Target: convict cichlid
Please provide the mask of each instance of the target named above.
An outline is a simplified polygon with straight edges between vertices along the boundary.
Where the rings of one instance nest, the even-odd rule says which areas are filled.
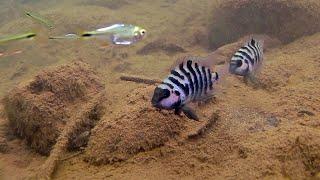
[[[233,74],[246,77],[244,78],[246,79],[256,81],[254,75],[260,67],[262,63],[263,59],[263,41],[252,38],[245,44],[245,45],[235,52],[230,61],[229,70],[230,73]]]
[[[198,116],[194,113],[192,109],[187,106],[188,103],[194,101],[204,99],[212,94],[213,90],[213,86],[216,81],[220,78],[217,72],[212,72],[210,68],[206,65],[201,63],[198,57],[184,57],[182,61],[174,68],[163,82],[155,88],[153,96],[151,101],[153,106],[157,108],[170,110],[174,109],[176,114],[180,114],[182,112],[189,118],[195,120],[199,120]]]

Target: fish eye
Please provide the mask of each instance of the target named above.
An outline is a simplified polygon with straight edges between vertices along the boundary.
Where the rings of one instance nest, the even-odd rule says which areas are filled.
[[[241,67],[243,63],[242,62],[240,59],[238,62],[237,60],[237,67]]]
[[[141,34],[143,35],[147,32],[145,30],[141,30]]]

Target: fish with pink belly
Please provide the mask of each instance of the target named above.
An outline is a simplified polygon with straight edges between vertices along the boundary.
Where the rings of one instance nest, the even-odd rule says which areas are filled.
[[[199,120],[199,119],[195,112],[191,108],[187,106],[188,103],[204,99],[212,94],[213,90],[213,86],[219,78],[218,72],[212,72],[208,66],[201,64],[198,57],[185,57],[176,67],[171,70],[171,72],[163,82],[155,88],[153,96],[151,101],[153,106],[157,108],[171,110],[175,110],[176,115],[182,112],[189,118],[195,120]]]

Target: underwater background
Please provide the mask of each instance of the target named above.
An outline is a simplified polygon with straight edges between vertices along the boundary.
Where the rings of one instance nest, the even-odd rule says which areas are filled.
[[[320,61],[319,57],[320,43],[320,2],[316,0],[158,0],[71,0],[67,1],[55,0],[1,0],[0,5],[0,37],[33,31],[38,34],[35,38],[15,41],[0,44],[0,94],[2,100],[0,124],[0,179],[24,179],[38,173],[56,179],[105,179],[262,179],[297,179],[320,178]],[[244,36],[260,33],[265,39],[265,61],[258,78],[265,86],[258,88],[247,86],[240,77],[228,75],[218,85],[215,98],[203,104],[193,105],[203,120],[196,122],[168,111],[155,111],[150,102],[155,86],[119,80],[124,75],[163,79],[168,75],[170,68],[179,57],[190,55],[206,57],[210,54],[219,62],[217,67],[227,64],[231,56],[243,41]],[[68,40],[49,40],[48,37],[95,29],[118,23],[134,24],[147,29],[147,36],[132,46],[115,46],[100,39]],[[35,12],[53,22],[53,28],[48,29],[25,15],[24,10]],[[79,137],[85,137],[80,146],[71,144]],[[77,119],[82,119],[81,127],[72,128]]]

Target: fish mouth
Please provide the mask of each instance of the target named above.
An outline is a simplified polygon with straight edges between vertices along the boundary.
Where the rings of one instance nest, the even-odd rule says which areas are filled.
[[[240,76],[244,76],[246,73],[246,72],[240,69],[239,68],[238,66],[234,64],[235,65],[231,65],[230,63],[229,72],[231,74],[232,74]]]
[[[158,104],[160,103],[152,102],[151,102],[152,106],[156,108],[160,108],[162,107]]]
[[[161,108],[161,106],[158,100],[158,97],[157,99],[154,95],[151,101],[152,106],[156,108]]]
[[[235,73],[235,72],[237,68],[237,67],[236,63],[230,63],[229,70],[230,73]]]

